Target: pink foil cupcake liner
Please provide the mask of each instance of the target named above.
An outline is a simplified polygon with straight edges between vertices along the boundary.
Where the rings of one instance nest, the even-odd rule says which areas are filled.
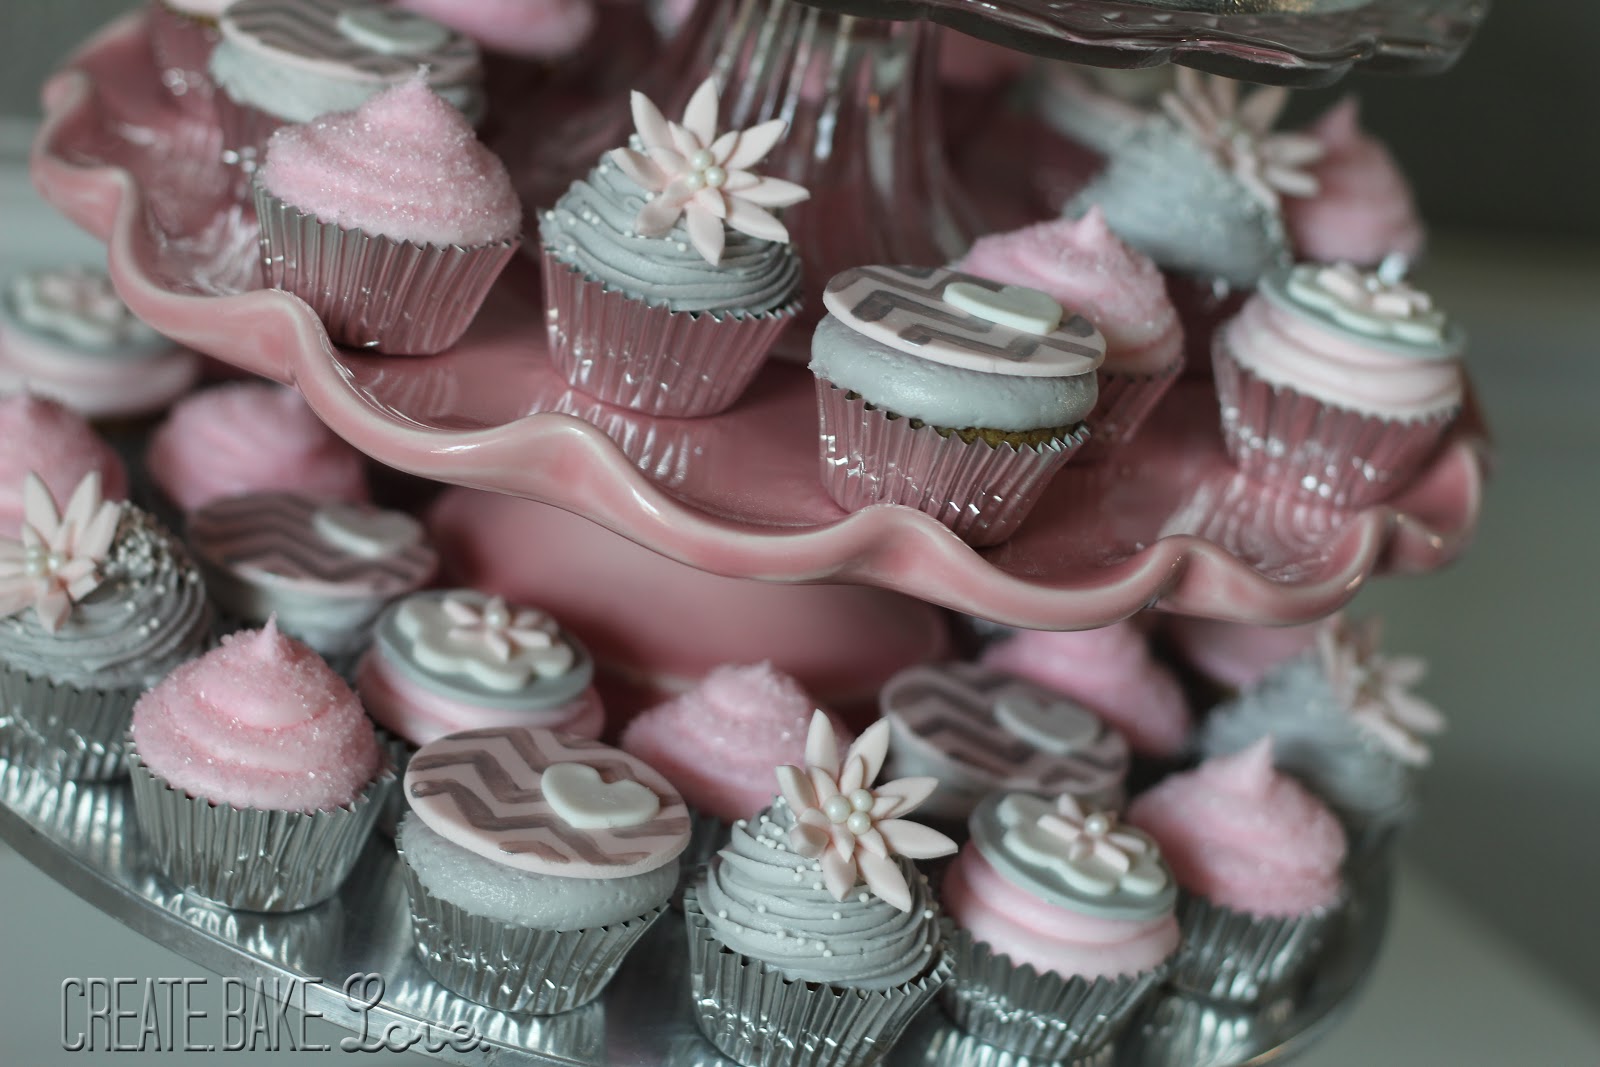
[[[835,502],[850,512],[881,503],[903,504],[935,517],[969,544],[978,547],[1000,543],[1016,531],[1056,472],[1090,436],[1081,423],[1066,436],[1044,447],[993,446],[981,440],[968,443],[958,436],[887,413],[820,378],[815,382],[820,411],[820,465],[822,482]]]
[[[155,863],[171,882],[188,892],[235,909],[264,912],[289,912],[311,907],[335,895],[355,864],[397,777],[387,763],[355,801],[337,808],[307,812],[238,808],[189,795],[153,773],[142,763],[130,737],[127,742],[134,805],[140,829]]]
[[[692,417],[714,414],[730,407],[748,387],[782,332],[793,322],[801,304],[797,301],[772,311],[738,317],[707,312],[673,312],[608,289],[559,259],[547,247],[541,255],[551,362],[572,386],[602,401],[655,416]]]
[[[866,990],[815,982],[793,981],[757,959],[732,951],[714,936],[691,887],[683,900],[689,947],[689,973],[692,1006],[700,1032],[723,1054],[747,1067],[862,1067],[879,1062],[952,974],[949,955],[940,951],[927,972],[915,979],[885,990]]]
[[[1164,977],[1165,967],[1117,977],[1067,977],[1014,964],[1011,959],[959,929],[947,935],[946,950],[954,959],[955,977],[940,993],[941,1006],[959,1028],[987,1042],[1035,1061],[1082,1063],[1107,1049]]]
[[[1341,903],[1299,915],[1259,917],[1220,906],[1202,897],[1183,894],[1177,909],[1182,941],[1170,967],[1169,983],[1180,991],[1218,1001],[1246,1004],[1260,1003],[1290,990],[1315,962],[1324,942],[1324,935],[1343,908]]]
[[[152,0],[149,7],[147,30],[154,61],[162,83],[179,103],[192,112],[205,113],[211,106],[214,89],[207,62],[220,36],[216,21],[182,13],[171,8],[161,0]]]
[[[1224,334],[1217,335],[1213,359],[1225,447],[1240,470],[1259,482],[1299,490],[1339,507],[1356,508],[1378,503],[1404,488],[1431,456],[1460,409],[1454,407],[1431,417],[1410,421],[1393,420],[1336,407],[1294,390],[1268,383],[1243,366],[1229,353]]]
[[[335,344],[374,349],[387,355],[431,355],[449,348],[467,330],[492,285],[520,242],[516,239],[469,247],[419,244],[345,228],[303,213],[255,184],[255,202],[261,229],[261,252],[265,285],[298,295],[318,314]]]
[[[1081,462],[1100,462],[1130,441],[1161,399],[1182,374],[1187,361],[1181,356],[1171,366],[1157,374],[1130,374],[1104,371],[1104,367],[1097,372],[1098,394],[1096,405],[1088,420],[1093,435],[1081,451]]]
[[[431,893],[409,865],[402,862],[410,901],[413,939],[426,969],[439,984],[465,998],[500,1011],[537,1015],[555,1015],[594,1001],[613,978],[624,957],[666,910],[665,904],[636,917],[608,925],[567,931],[556,931],[516,925],[472,913]]]

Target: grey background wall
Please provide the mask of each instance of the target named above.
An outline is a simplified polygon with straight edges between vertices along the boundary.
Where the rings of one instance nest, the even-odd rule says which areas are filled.
[[[1498,0],[1475,46],[1451,74],[1429,79],[1354,78],[1349,84],[1363,96],[1368,124],[1391,143],[1417,185],[1425,215],[1437,225],[1512,229],[1557,236],[1600,237],[1600,197],[1594,196],[1594,175],[1600,172],[1600,4],[1576,0]],[[139,0],[0,0],[0,114],[27,114],[36,109],[38,83],[78,39],[112,16],[136,6]]]

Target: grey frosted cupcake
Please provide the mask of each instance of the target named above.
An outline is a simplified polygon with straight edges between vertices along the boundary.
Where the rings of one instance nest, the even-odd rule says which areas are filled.
[[[1172,962],[1170,981],[1181,990],[1218,1000],[1254,1004],[1292,990],[1316,960],[1325,933],[1347,900],[1341,871],[1346,852],[1345,835],[1333,814],[1294,780],[1274,770],[1271,741],[1264,740],[1237,754],[1209,759],[1193,771],[1172,775],[1133,801],[1127,820],[1156,840],[1182,891],[1177,912],[1183,940]]]
[[[1008,538],[1032,508],[1048,482],[1089,435],[1085,423],[1099,396],[1095,373],[1105,357],[1105,339],[1088,320],[1041,291],[942,268],[869,266],[853,268],[830,278],[823,298],[827,311],[812,337],[810,368],[815,376],[820,415],[820,473],[825,487],[838,505],[851,511],[882,503],[903,504],[935,517],[971,545],[991,545]]]
[[[787,123],[775,119],[746,130],[719,132],[716,84],[708,78],[691,97],[681,123],[669,123],[644,95],[632,94],[636,134],[629,146],[607,153],[585,179],[577,180],[540,221],[551,358],[571,384],[599,399],[653,415],[688,417],[723,411],[738,399],[799,307],[800,263],[782,223],[767,210],[796,205],[809,196],[801,186],[752,172],[785,133]]]
[[[122,742],[136,698],[171,669],[202,651],[210,637],[210,613],[199,573],[180,544],[140,509],[101,499],[99,474],[90,472],[61,509],[41,480],[30,474],[23,487],[24,519],[20,539],[0,538],[0,704],[12,714],[13,747],[35,763],[68,778],[100,780],[118,777],[127,770]]]
[[[640,760],[595,741],[535,728],[508,726],[453,734],[424,745],[407,765],[404,792],[410,806],[397,835],[410,898],[414,941],[426,968],[441,986],[497,1010],[544,1015],[567,1011],[597,998],[630,949],[662,913],[678,881],[678,858],[689,841],[689,818],[683,800],[664,778]]]
[[[1276,767],[1298,779],[1336,812],[1350,836],[1353,857],[1376,852],[1415,813],[1417,777],[1432,757],[1425,738],[1443,728],[1441,713],[1410,691],[1426,670],[1420,658],[1380,654],[1378,619],[1356,623],[1343,620],[1318,630],[1313,647],[1270,672],[1261,682],[1213,710],[1200,735],[1201,750],[1208,756],[1227,755],[1271,737]]]
[[[872,785],[887,755],[890,728],[882,721],[869,728],[841,758],[827,715],[813,716],[805,766],[779,768],[781,795],[763,816],[734,825],[729,844],[713,860],[702,882],[685,899],[696,1022],[705,1036],[724,1054],[751,1067],[852,1067],[880,1059],[950,974],[935,902],[911,860],[949,855],[957,846],[942,834],[901,817],[916,808],[934,786],[931,779],[907,779]]]

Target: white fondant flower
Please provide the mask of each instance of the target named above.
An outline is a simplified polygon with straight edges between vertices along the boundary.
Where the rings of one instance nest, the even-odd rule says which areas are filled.
[[[1150,842],[1141,835],[1118,829],[1115,813],[1108,811],[1086,812],[1074,797],[1063,795],[1056,799],[1053,807],[1044,799],[1015,793],[1001,802],[997,815],[1008,828],[1004,844],[1021,859],[1054,873],[1075,890],[1094,896],[1107,896],[1119,890],[1142,896],[1154,895],[1166,887],[1167,877]]]
[[[881,720],[864,732],[840,760],[834,731],[828,716],[819,710],[813,716],[807,742],[805,768],[785,764],[777,772],[782,795],[798,819],[790,834],[790,847],[800,856],[819,859],[826,887],[835,900],[844,900],[860,878],[870,891],[901,911],[911,910],[911,890],[900,868],[890,858],[897,854],[918,860],[951,854],[958,848],[950,838],[928,827],[900,818],[920,805],[936,789],[936,779],[925,777],[905,778],[872,787],[887,755],[890,724]]]
[[[1427,672],[1423,659],[1411,656],[1387,657],[1378,652],[1381,625],[1374,617],[1356,625],[1342,619],[1318,633],[1318,648],[1326,680],[1357,726],[1404,763],[1419,766],[1429,763],[1432,754],[1423,737],[1439,733],[1444,727],[1444,716],[1433,706],[1409,691]]]
[[[58,511],[55,499],[39,477],[30,472],[23,485],[24,517],[20,540],[0,537],[0,616],[12,616],[32,605],[46,631],[55,632],[70,615],[74,604],[97,588],[103,579],[99,568],[109,554],[121,517],[121,504],[102,500],[99,472],[86,474],[74,491],[64,511]]]
[[[463,675],[490,689],[508,692],[525,686],[534,678],[557,678],[571,669],[577,657],[569,643],[561,638],[559,625],[548,615],[530,608],[510,607],[502,597],[486,597],[471,591],[456,591],[435,599],[426,595],[405,600],[396,616],[396,626],[411,642],[410,654],[422,667],[440,674]]]
[[[1295,268],[1290,277],[1290,293],[1300,302],[1323,311],[1343,326],[1364,333],[1420,343],[1437,343],[1444,335],[1445,315],[1435,309],[1431,298],[1393,273],[1363,271],[1348,263],[1323,266],[1304,264]]]
[[[635,220],[634,229],[644,237],[668,234],[681,215],[694,248],[711,264],[719,263],[725,244],[725,226],[767,241],[787,242],[790,236],[782,223],[765,209],[787,207],[807,199],[810,193],[795,183],[755,174],[749,170],[773,149],[788,127],[784,120],[774,119],[742,131],[717,132],[718,96],[715,81],[707,78],[689,99],[681,124],[668,122],[653,102],[636,90],[632,95],[632,114],[643,152],[624,147],[611,152],[611,159],[633,180],[653,194]]]
[[[1161,96],[1162,107],[1175,123],[1216,157],[1257,199],[1270,208],[1277,209],[1281,196],[1307,197],[1317,194],[1318,182],[1308,169],[1326,152],[1320,141],[1308,135],[1272,132],[1272,128],[1287,103],[1288,90],[1280,86],[1262,87],[1242,96],[1238,81],[1179,67],[1175,89]]]

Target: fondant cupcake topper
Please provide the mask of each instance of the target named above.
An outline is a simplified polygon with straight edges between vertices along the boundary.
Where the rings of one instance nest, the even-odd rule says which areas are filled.
[[[1329,265],[1300,264],[1291,270],[1284,287],[1290,298],[1321,313],[1340,326],[1357,333],[1416,344],[1420,354],[1451,354],[1444,344],[1448,324],[1445,314],[1434,306],[1431,297],[1387,270],[1364,271],[1348,263]]]
[[[1118,827],[1115,812],[1086,810],[1070,795],[1061,795],[1052,802],[1026,794],[1011,794],[1001,802],[996,814],[1006,829],[1003,845],[1021,860],[1050,872],[1071,888],[1095,898],[1121,892],[1137,897],[1151,897],[1165,890],[1169,879],[1151,842],[1143,836]]]
[[[683,217],[691,243],[708,263],[719,263],[725,243],[725,226],[760,239],[787,244],[790,236],[782,223],[765,209],[791,206],[810,197],[808,191],[795,183],[755,174],[750,169],[773,149],[788,128],[785,120],[773,119],[742,131],[717,132],[718,96],[715,81],[707,78],[689,99],[681,124],[667,121],[653,102],[636,90],[632,95],[632,111],[642,151],[619,147],[610,158],[634,181],[652,194],[634,222],[634,229],[642,236],[663,236]]]
[[[0,537],[0,616],[12,616],[32,605],[44,629],[54,633],[69,616],[75,603],[95,590],[101,582],[100,567],[108,557],[121,519],[121,504],[102,500],[99,471],[91,471],[79,482],[65,509],[60,512],[50,491],[38,476],[30,472],[23,487],[24,517],[20,540]]]
[[[1407,656],[1386,657],[1378,651],[1381,623],[1374,617],[1358,624],[1341,621],[1341,625],[1324,628],[1317,636],[1317,647],[1327,681],[1359,728],[1401,762],[1417,766],[1428,764],[1432,754],[1423,737],[1439,733],[1445,727],[1442,713],[1409,690],[1425,675],[1425,664],[1419,657]]]
[[[1288,90],[1280,86],[1262,87],[1242,97],[1238,81],[1179,67],[1176,88],[1161,96],[1162,107],[1175,123],[1197,142],[1207,148],[1222,166],[1267,207],[1277,209],[1282,196],[1305,197],[1317,194],[1318,182],[1308,169],[1325,153],[1321,142],[1309,135],[1271,132],[1288,99]]]
[[[139,320],[117,296],[106,273],[82,268],[69,268],[24,273],[13,279],[6,296],[17,319],[26,327],[106,355],[140,354],[167,343],[162,337]]]
[[[860,878],[871,892],[901,911],[911,910],[911,890],[901,870],[890,858],[896,854],[913,859],[933,858],[956,852],[956,842],[931,828],[900,818],[920,805],[938,785],[932,777],[905,778],[873,786],[888,753],[889,723],[880,720],[862,734],[840,760],[833,725],[820,709],[813,716],[807,742],[805,768],[785,764],[777,770],[781,793],[798,820],[790,835],[790,847],[802,857],[819,859],[827,891],[837,900],[844,900]]]

